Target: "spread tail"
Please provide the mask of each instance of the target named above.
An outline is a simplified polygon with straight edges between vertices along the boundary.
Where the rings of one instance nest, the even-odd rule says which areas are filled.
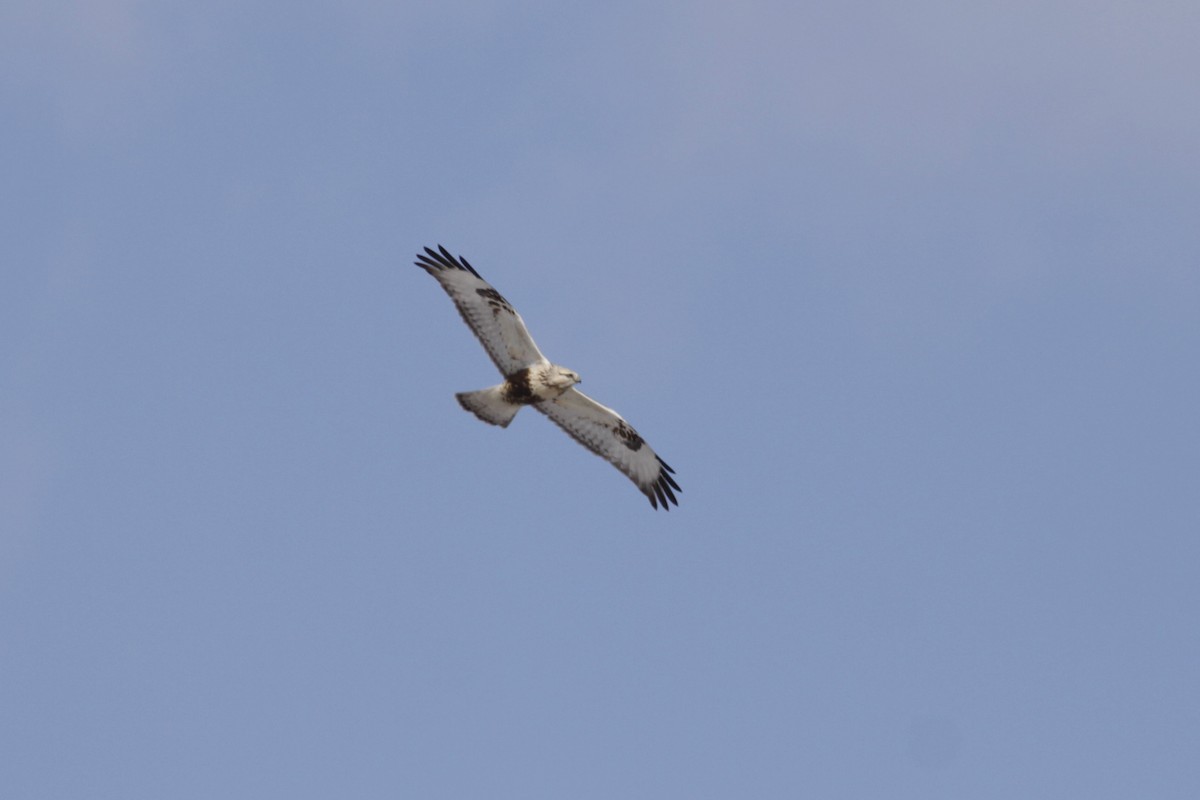
[[[457,393],[456,397],[463,408],[472,413],[484,422],[506,428],[520,409],[521,405],[508,402],[503,398],[502,391],[504,384],[500,384],[486,389],[470,392]]]

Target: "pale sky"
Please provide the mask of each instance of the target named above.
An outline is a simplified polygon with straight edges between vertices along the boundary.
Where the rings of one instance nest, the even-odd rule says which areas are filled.
[[[1200,371],[1200,5],[1167,2],[525,3],[14,2],[0,7],[0,213],[0,629],[0,795],[16,798],[972,798],[1200,796]],[[519,309],[546,356],[581,373],[586,393],[619,410],[678,472],[680,508],[657,513],[624,477],[529,410],[503,431],[462,412],[453,395],[500,379],[436,282],[411,264],[418,249],[439,243],[464,256]]]

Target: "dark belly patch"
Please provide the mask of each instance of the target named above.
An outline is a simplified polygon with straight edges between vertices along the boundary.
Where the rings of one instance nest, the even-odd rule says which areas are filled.
[[[507,376],[502,393],[504,400],[510,403],[524,405],[531,404],[537,400],[532,390],[531,384],[532,368],[524,368]]]

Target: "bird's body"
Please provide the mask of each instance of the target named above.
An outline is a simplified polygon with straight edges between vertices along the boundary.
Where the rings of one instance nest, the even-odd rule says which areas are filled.
[[[545,362],[521,369],[507,376],[503,384],[472,392],[464,392],[455,394],[461,405],[485,422],[506,428],[522,406],[536,404],[557,399],[579,381],[577,374],[562,367]]]
[[[443,246],[437,252],[427,247],[415,263],[439,281],[505,378],[501,384],[477,391],[456,394],[461,406],[489,424],[506,427],[522,407],[528,405],[543,413],[577,441],[614,465],[633,481],[656,508],[678,503],[673,491],[681,491],[669,467],[621,416],[575,389],[580,376],[572,370],[550,363],[537,347],[516,310],[462,258],[455,259]]]

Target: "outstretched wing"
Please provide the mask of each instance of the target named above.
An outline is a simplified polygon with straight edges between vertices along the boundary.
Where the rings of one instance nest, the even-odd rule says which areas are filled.
[[[464,320],[476,335],[501,373],[507,376],[521,369],[546,360],[531,337],[520,315],[492,286],[482,279],[464,257],[455,258],[440,244],[437,252],[426,246],[424,254],[418,254],[416,264],[434,277],[453,300]]]
[[[657,509],[660,503],[668,511],[671,503],[678,504],[673,491],[682,491],[671,475],[673,471],[619,414],[593,400],[572,387],[556,399],[535,403],[534,407],[543,413],[580,443],[612,464],[632,480],[648,498],[653,507]]]

